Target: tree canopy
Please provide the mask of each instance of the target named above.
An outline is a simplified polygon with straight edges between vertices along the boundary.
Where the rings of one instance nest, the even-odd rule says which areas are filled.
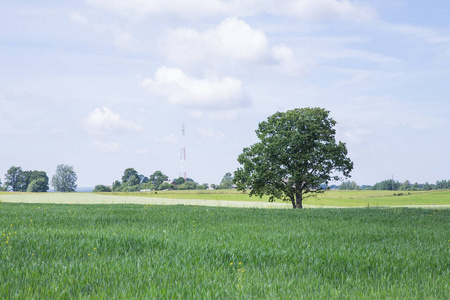
[[[13,191],[26,192],[46,192],[49,188],[49,179],[46,173],[47,172],[34,170],[35,171],[24,171],[19,167],[12,166],[5,175],[5,188]],[[40,182],[34,182],[38,180]],[[30,189],[30,187],[33,183],[33,185]]]
[[[25,179],[25,175],[21,168],[22,167],[17,167],[13,166],[8,169],[6,174],[5,175],[5,181],[4,185],[13,191],[20,191],[22,187],[24,184]]]
[[[345,181],[337,188],[340,190],[356,190],[360,189],[356,182],[352,181]]]
[[[46,179],[42,177],[40,177],[30,182],[30,183],[28,186],[26,191],[29,192],[47,192],[49,188],[48,181],[48,176]]]
[[[397,190],[399,189],[401,185],[399,181],[395,181],[392,179],[388,179],[383,181],[382,181],[375,184],[372,188],[374,190]],[[411,186],[410,185],[409,181],[404,184]]]
[[[138,172],[133,168],[128,168],[124,171],[124,175],[122,177],[122,183],[127,183],[132,176],[138,176]],[[135,180],[135,178],[132,179]]]
[[[166,185],[161,185],[168,180],[168,176],[159,171],[154,172],[153,174],[148,177],[144,175],[140,174],[133,168],[126,168],[122,177],[122,182],[116,179],[112,185],[112,191],[131,192],[136,192],[142,190],[158,190],[166,187]],[[169,188],[172,188],[171,184]]]
[[[158,170],[159,171],[155,171],[149,178],[149,182],[151,182],[155,187],[155,189],[159,189],[159,187],[163,182],[168,180],[169,177]]]
[[[218,188],[221,189],[231,189],[233,185],[233,175],[229,172],[227,172],[223,177],[220,184]]]
[[[104,185],[96,185],[93,191],[94,192],[110,192],[113,190],[109,187]]]
[[[75,191],[77,187],[76,183],[77,179],[77,176],[74,170],[73,166],[70,166],[62,164],[57,166],[56,172],[53,176],[51,182],[52,186],[54,187],[56,191],[63,192],[73,192]]]
[[[46,173],[47,172],[34,170],[35,171],[25,171],[24,174],[24,183],[22,186],[21,191],[34,192],[47,192],[49,188],[49,179]]]
[[[173,183],[177,185],[181,185],[185,183],[186,181],[184,177],[179,177],[175,179],[174,178]]]
[[[349,177],[354,165],[347,156],[346,144],[335,140],[335,128],[336,122],[329,115],[329,111],[319,108],[301,108],[273,114],[267,120],[260,123],[256,132],[259,141],[251,146],[243,149],[243,153],[238,157],[238,161],[241,165],[234,174],[234,181],[238,190],[250,189],[250,195],[270,195],[270,202],[277,198],[291,201],[294,208],[302,208],[302,201],[305,195],[309,193],[313,194],[324,191],[318,187],[322,184],[327,184],[331,180],[341,180],[341,172],[344,177]]]

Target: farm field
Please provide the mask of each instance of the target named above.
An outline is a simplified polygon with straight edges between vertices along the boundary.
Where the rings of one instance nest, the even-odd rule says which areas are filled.
[[[450,205],[450,191],[446,190],[409,192],[401,191],[372,191],[368,190],[354,191],[328,191],[318,197],[318,199],[313,199],[307,200],[308,204],[318,205],[335,206],[391,206],[414,205]]]
[[[189,206],[123,205],[69,205],[0,203],[0,299],[101,298],[135,299],[140,298],[188,298],[319,299],[356,298],[447,299],[450,289],[450,210],[395,208],[331,209],[299,210],[273,209],[253,209]]]
[[[123,193],[20,193],[0,192],[0,202],[49,203],[74,204],[147,204],[184,205],[196,205],[238,207],[279,208],[291,208],[290,202],[284,201],[268,202],[269,197],[251,197],[246,193],[238,192],[234,190],[225,190],[203,191],[170,191]],[[444,190],[421,192],[375,191],[366,190],[358,191],[344,191],[332,190],[319,195],[305,199],[303,203],[305,208],[324,207],[355,207],[378,206],[420,206],[433,208],[450,206],[450,190]]]
[[[391,206],[414,205],[450,205],[450,190],[429,191],[425,192],[421,191],[412,192],[398,191],[356,190],[351,191],[339,190],[332,190],[304,200],[305,207],[312,206],[342,206],[346,207],[350,206]],[[174,199],[190,199],[235,201],[268,202],[269,197],[249,197],[248,193],[244,193],[231,190],[215,190],[213,191],[159,191],[156,193],[151,192],[129,193],[111,193],[117,196],[131,196]],[[278,200],[274,203],[291,203],[284,201]]]
[[[270,208],[289,208],[290,204],[281,202],[275,203],[270,203],[266,201],[258,201],[254,202],[250,201],[221,200],[201,199],[183,199],[182,195],[179,198],[149,197],[142,193],[121,193],[119,196],[111,193],[26,193],[0,193],[0,202],[27,203],[44,203],[67,204],[130,204],[153,205],[188,205],[205,206],[228,207],[247,207]],[[247,194],[243,196],[250,199]]]

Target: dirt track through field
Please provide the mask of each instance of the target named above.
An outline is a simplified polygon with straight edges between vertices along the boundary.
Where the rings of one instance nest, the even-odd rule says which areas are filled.
[[[262,202],[240,201],[214,200],[192,199],[178,199],[126,196],[104,195],[89,193],[42,193],[38,194],[22,193],[10,193],[6,194],[0,194],[0,202],[23,203],[42,203],[65,204],[129,204],[152,205],[186,205],[203,206],[226,207],[257,208],[275,209],[286,208],[292,208],[291,203],[278,203]],[[450,208],[450,205],[409,205],[405,206],[387,206],[390,207],[430,208]],[[304,208],[349,208],[340,206],[325,206],[304,204]],[[357,206],[363,208],[368,206]]]

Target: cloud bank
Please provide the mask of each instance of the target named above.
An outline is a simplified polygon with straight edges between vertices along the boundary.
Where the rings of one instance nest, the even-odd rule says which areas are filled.
[[[169,29],[163,41],[164,52],[168,59],[174,63],[191,64],[195,63],[204,65],[209,64],[217,65],[234,63],[235,64],[276,64],[286,70],[294,70],[298,67],[295,61],[293,50],[285,45],[276,45],[271,47],[267,37],[264,31],[252,28],[250,25],[236,17],[231,17],[225,19],[216,27],[200,32],[190,28]]]
[[[114,133],[133,132],[137,132],[142,131],[142,127],[138,125],[132,121],[124,120],[120,115],[113,112],[108,108],[104,106],[94,109],[88,116],[85,120],[87,128],[90,133],[95,133],[110,132]]]
[[[141,81],[141,85],[150,92],[156,95],[166,97],[168,103],[172,105],[176,105],[193,108],[200,108],[221,109],[245,106],[249,100],[241,81],[233,77],[228,77],[220,78],[212,77],[200,79],[185,74],[182,70],[175,68],[163,67],[159,68],[156,72],[154,78],[146,78]]]
[[[219,59],[219,58],[244,62],[252,62],[266,60],[270,57],[270,52],[268,39],[263,31],[253,29],[245,22],[234,17],[225,19],[217,27],[209,29],[203,32],[199,32],[193,29],[188,28],[184,28],[169,30],[164,40],[164,45],[168,58],[175,61],[199,61],[214,58]]]

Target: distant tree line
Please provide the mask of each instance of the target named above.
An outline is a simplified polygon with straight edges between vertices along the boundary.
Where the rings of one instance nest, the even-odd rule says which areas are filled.
[[[114,191],[133,192],[143,190],[150,190],[154,191],[163,190],[204,190],[209,188],[214,189],[230,189],[234,187],[233,180],[233,175],[229,172],[225,174],[220,184],[211,184],[211,187],[206,183],[200,184],[189,178],[180,177],[169,181],[169,177],[160,171],[157,171],[147,177],[147,176],[140,174],[133,168],[127,168],[124,172],[121,180],[116,180],[111,186],[99,185],[95,186],[94,192],[110,192]],[[4,184],[0,179],[0,191],[29,192],[47,192],[49,189],[49,178],[45,171],[25,171],[20,167],[13,166],[6,172]],[[77,187],[76,182],[78,178],[73,166],[61,164],[57,166],[57,169],[50,182],[56,191],[61,192],[74,192]]]
[[[360,189],[356,182],[352,181],[345,181],[337,188],[340,190],[356,190]]]
[[[47,172],[34,170],[35,171],[23,171],[21,167],[12,166],[5,174],[5,181],[1,189],[5,191],[26,192],[47,192],[49,188],[49,179],[46,173]]]
[[[383,190],[406,191],[422,191],[444,189],[450,189],[450,180],[437,181],[436,184],[429,184],[428,182],[422,183],[417,183],[412,184],[409,180],[402,182],[396,181],[392,179],[388,179],[377,183],[373,186],[365,185],[361,186],[357,185],[354,181],[346,181],[337,187],[340,190],[360,190],[364,189],[371,190]]]
[[[208,188],[208,184],[199,184],[190,178],[186,178],[186,180],[182,177],[173,180],[169,180],[169,177],[159,170],[148,176],[140,174],[133,168],[127,168],[124,172],[121,180],[115,180],[111,187],[103,185],[97,185],[93,192],[135,192],[143,190],[159,191],[160,190],[199,190]]]
[[[25,171],[20,167],[13,166],[5,173],[5,181],[3,185],[0,183],[0,191],[27,192],[47,192],[49,189],[49,179],[46,173],[47,172],[34,170],[35,171]],[[62,164],[57,166],[55,174],[52,178],[51,183],[56,191],[65,192],[74,192],[77,186],[76,184],[77,176],[72,166],[68,166]]]
[[[169,180],[169,177],[159,170],[148,176],[140,174],[133,168],[127,168],[124,172],[121,180],[115,180],[111,186],[101,185],[96,185],[93,192],[135,192],[145,190],[155,191],[168,190],[205,190],[209,188],[214,189],[230,189],[234,187],[233,180],[233,176],[230,172],[226,173],[222,179],[220,184],[211,184],[211,187],[206,183],[200,184],[190,178],[179,177],[173,180]]]

